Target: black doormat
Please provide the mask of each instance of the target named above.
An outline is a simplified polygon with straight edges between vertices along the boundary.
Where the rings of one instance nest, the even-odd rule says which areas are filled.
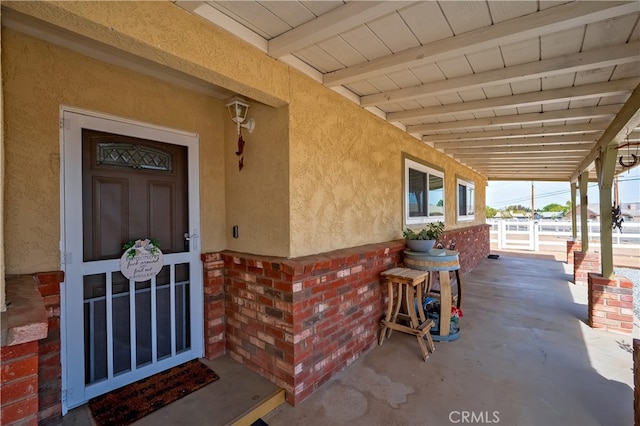
[[[128,425],[157,410],[219,379],[216,373],[198,360],[194,360],[138,381],[104,395],[89,400],[89,406],[94,420],[98,426],[114,425]]]

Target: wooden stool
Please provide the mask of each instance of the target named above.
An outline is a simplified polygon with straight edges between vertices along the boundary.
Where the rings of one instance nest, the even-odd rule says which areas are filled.
[[[426,281],[428,272],[403,268],[393,268],[380,274],[385,277],[388,287],[389,300],[385,319],[381,321],[382,327],[379,340],[381,346],[385,339],[391,336],[392,330],[396,330],[416,336],[425,362],[428,357],[428,352],[436,350],[429,330],[435,325],[432,319],[426,319],[422,304],[422,286]],[[399,320],[409,321],[409,326],[398,323]],[[417,309],[420,320],[416,314],[416,297],[418,297]],[[404,312],[400,312],[400,306],[404,306]],[[429,346],[425,346],[425,335]]]

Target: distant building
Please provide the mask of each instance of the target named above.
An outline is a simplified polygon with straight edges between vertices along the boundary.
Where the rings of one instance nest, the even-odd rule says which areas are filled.
[[[590,220],[598,220],[599,218],[599,209],[598,207],[595,211],[592,209],[592,205],[589,205],[587,209],[587,219]],[[577,205],[576,209],[577,214],[576,217],[578,221],[581,216],[581,206]],[[569,210],[566,215],[565,218],[570,220],[572,218],[573,214],[573,210]],[[597,211],[598,213],[595,212]]]
[[[621,203],[620,208],[622,217],[623,217],[625,222],[630,223],[640,223],[640,203]],[[599,204],[589,204],[587,209],[588,213],[588,220],[599,220],[599,215],[600,209]],[[572,216],[572,211],[570,210],[567,214],[565,218],[570,220]],[[577,217],[580,218],[580,205],[576,209],[578,213]]]
[[[564,218],[563,212],[536,212],[535,215],[535,219],[538,220],[559,220]]]
[[[626,222],[631,222],[640,223],[640,203],[621,203],[620,208],[621,214]]]

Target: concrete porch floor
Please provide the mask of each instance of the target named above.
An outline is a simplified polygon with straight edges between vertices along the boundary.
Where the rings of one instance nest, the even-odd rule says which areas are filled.
[[[436,349],[425,363],[422,359],[415,337],[396,332],[381,346],[377,346],[327,383],[306,400],[294,407],[285,403],[261,418],[271,426],[314,425],[408,425],[472,423],[496,423],[508,425],[628,425],[633,423],[633,388],[632,337],[604,332],[587,327],[587,288],[573,285],[571,266],[552,258],[517,257],[502,253],[498,260],[486,259],[477,269],[463,277],[465,293],[460,338],[451,342],[436,342]],[[274,385],[226,357],[208,363],[222,379],[135,423],[141,425],[223,425],[232,423],[277,391]],[[93,423],[85,406],[65,415],[63,425],[83,425]]]

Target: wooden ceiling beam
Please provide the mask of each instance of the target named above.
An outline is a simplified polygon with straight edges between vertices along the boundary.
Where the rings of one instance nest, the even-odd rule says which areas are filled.
[[[416,119],[461,113],[465,112],[469,113],[474,112],[505,109],[510,108],[570,101],[571,100],[586,99],[605,96],[611,96],[630,92],[640,83],[640,78],[628,78],[608,82],[596,83],[564,88],[540,91],[467,102],[462,102],[444,105],[391,113],[387,114],[387,121],[400,121],[408,119]]]
[[[464,148],[493,147],[533,146],[537,146],[541,145],[546,146],[572,144],[578,144],[586,142],[595,143],[598,138],[598,134],[589,134],[585,135],[566,135],[554,136],[534,137],[484,140],[472,140],[449,142],[439,142],[434,144],[435,149]]]
[[[510,168],[508,167],[502,168],[491,166],[480,165],[474,164],[467,164],[467,166],[476,170],[481,170],[483,174],[489,174],[500,171],[533,171],[537,170],[546,171],[554,171],[559,173],[568,174],[568,169],[566,165],[555,167],[548,168],[540,166],[532,167],[516,167]]]
[[[597,118],[613,118],[622,106],[622,104],[614,104],[612,105],[599,106],[549,111],[538,113],[531,113],[464,120],[430,124],[413,125],[407,126],[407,132],[412,133],[432,133],[442,131],[447,131],[461,129],[470,129],[487,128],[508,125],[518,125],[540,123],[548,123]]]
[[[574,157],[573,159],[557,158],[538,159],[534,160],[531,158],[526,157],[512,158],[476,158],[470,157],[465,160],[465,164],[492,165],[499,165],[518,164],[522,165],[531,164],[558,165],[573,164],[577,165],[580,161],[580,157]]]
[[[571,174],[570,164],[548,164],[544,163],[538,164],[530,163],[532,164],[487,164],[469,163],[465,163],[466,165],[475,169],[482,170],[538,170],[536,169],[545,170],[557,170],[567,174]]]
[[[343,85],[368,78],[459,56],[472,52],[480,51],[506,44],[514,43],[532,38],[623,15],[637,12],[637,2],[573,2],[546,9],[535,13],[508,20],[441,40],[328,73],[324,77],[324,84],[329,87]]]
[[[536,170],[538,169],[543,170],[552,170],[554,169],[567,171],[566,165],[562,164],[544,164],[516,164],[510,165],[506,164],[496,165],[485,164],[478,166],[484,170],[525,170],[529,169]]]
[[[528,172],[518,173],[510,172],[508,173],[491,173],[485,174],[489,180],[495,180],[493,181],[504,180],[541,181],[554,181],[563,182],[568,180],[568,174],[552,173],[543,173],[537,174],[534,172]]]
[[[318,17],[294,28],[268,41],[268,52],[269,56],[277,58],[318,43],[344,32],[386,15],[413,3],[411,2],[392,2],[388,1],[364,2],[355,1],[349,2]]]
[[[532,62],[494,70],[467,75],[400,89],[393,90],[361,97],[361,107],[377,106],[408,101],[423,97],[430,97],[505,84],[539,78],[544,78],[572,72],[586,71],[591,69],[608,67],[626,63],[637,62],[640,54],[640,42],[634,42],[613,47],[609,46],[604,48]]]
[[[557,152],[554,152],[518,153],[498,153],[470,154],[462,152],[460,153],[453,154],[454,158],[466,161],[476,161],[480,162],[487,161],[551,161],[581,161],[583,157],[582,152],[571,152],[565,153],[560,157]]]
[[[566,176],[568,176],[567,169],[555,169],[529,168],[531,169],[510,170],[512,169],[482,169],[486,170],[487,174],[491,174],[493,175],[501,173],[511,173],[518,174],[527,173],[531,173],[535,174],[539,172],[541,174],[556,174]]]
[[[500,173],[517,173],[515,174],[525,173],[538,174],[536,173],[545,174],[559,174],[564,176],[568,175],[566,168],[531,168],[509,169],[499,169],[484,168],[480,167],[475,169],[479,171],[486,175],[494,175]]]
[[[603,121],[599,121],[591,123],[569,125],[538,127],[533,128],[529,127],[521,129],[497,130],[481,132],[453,133],[449,134],[429,135],[422,138],[422,142],[433,142],[456,141],[468,140],[491,139],[505,139],[522,136],[534,137],[535,136],[545,136],[562,135],[576,133],[582,133],[601,132],[605,130],[609,122]]]
[[[454,148],[442,149],[443,152],[449,154],[460,154],[465,153],[470,154],[493,153],[516,153],[539,152],[555,152],[560,156],[564,155],[564,152],[569,151],[587,153],[593,147],[593,143],[583,143],[581,144],[568,144],[546,145],[541,144],[537,145],[517,146],[503,146],[465,149],[466,148]]]

